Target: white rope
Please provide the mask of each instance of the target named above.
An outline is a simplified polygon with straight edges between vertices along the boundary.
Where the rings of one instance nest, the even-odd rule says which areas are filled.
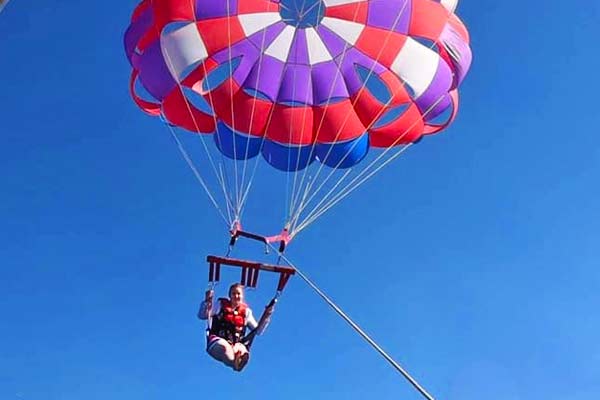
[[[242,217],[245,205],[258,168],[259,160],[261,157],[257,156],[254,165],[253,171],[250,178],[247,186],[242,197],[242,207],[240,211],[240,219]],[[266,124],[265,123],[264,133],[261,140],[260,149],[263,146],[266,139],[266,133],[268,130],[272,121],[273,114],[275,106],[275,102],[270,109]],[[264,52],[265,49],[264,45],[266,36],[266,30],[269,28],[265,26],[261,48]],[[260,71],[261,65],[259,64],[257,83],[258,88],[258,82],[260,78]],[[285,7],[280,2],[279,4],[283,8],[288,10],[290,9]],[[261,57],[265,54],[261,52],[260,57]],[[256,93],[254,96],[255,100],[257,99]],[[254,114],[254,107],[253,112]]]
[[[301,216],[302,211],[309,205],[311,200],[316,196],[323,184],[313,194],[310,199],[306,200],[306,196],[309,194],[306,192],[294,219],[292,221],[292,226],[291,233],[295,232],[296,226]],[[329,191],[319,202],[315,207],[316,208],[320,206],[335,190],[346,178],[353,170],[353,168],[349,168],[343,175],[341,178],[339,178],[335,184]],[[308,218],[311,216],[310,212],[306,218]]]
[[[377,168],[362,179],[351,188],[347,188],[358,178],[356,178],[345,187],[335,196],[319,211],[313,210],[294,232],[294,234],[297,234],[338,203],[346,197],[360,186],[378,172],[389,163],[398,157],[407,149],[412,145],[408,144],[403,147],[396,153],[383,163]],[[365,172],[366,169],[360,172]]]
[[[299,220],[299,216],[306,207],[319,192],[325,184],[331,177],[336,171],[335,167],[328,176],[313,193],[305,204],[299,206],[297,211],[295,221]],[[411,127],[407,128],[403,134],[395,141],[393,145],[389,147],[386,151],[362,171],[359,173],[359,177],[363,175],[369,168],[377,162],[394,146],[400,141],[402,137],[406,135],[415,124],[413,123]],[[351,192],[363,183],[369,178],[376,172],[378,171],[390,161],[386,161],[382,166],[378,168],[365,179],[361,180],[357,186],[348,191]],[[423,115],[423,120],[440,101],[444,98],[445,94],[444,93]],[[374,69],[371,68],[367,77],[364,81],[361,87],[361,91],[366,88],[366,83]],[[314,211],[323,203],[323,199],[327,198],[334,191],[330,190],[326,196],[322,199],[316,207]],[[346,194],[337,200],[333,202],[333,205],[337,204],[340,200],[344,198],[347,194]],[[402,148],[396,156],[391,157],[391,159],[394,159],[406,149]],[[383,110],[388,106],[393,98],[393,96],[385,105],[382,109]],[[377,121],[377,118],[374,118],[367,130]],[[354,182],[356,181],[356,177],[354,180],[343,189],[344,190]],[[340,179],[344,181],[348,174],[343,174],[345,175]],[[306,217],[305,221],[308,220],[313,212],[312,212]],[[318,217],[324,213],[322,212],[318,212]],[[340,164],[343,159],[336,165],[337,168]],[[339,182],[334,186],[334,189],[338,186]],[[429,47],[431,48],[436,44],[434,43]],[[377,58],[378,59],[381,54],[381,50]],[[354,143],[352,147],[356,146],[357,143]],[[398,21],[398,17],[395,23],[395,25]],[[389,38],[389,34],[386,41],[386,43]],[[327,204],[325,207],[330,208]],[[349,153],[352,149],[347,152]],[[322,167],[318,170],[320,171]],[[313,219],[311,222],[315,221]],[[399,15],[401,15],[401,11]]]
[[[190,168],[193,172],[198,181],[202,186],[206,192],[209,198],[229,228],[231,224],[231,219],[228,220],[222,210],[219,206],[204,180],[195,166],[192,160],[185,149],[174,130],[169,124],[166,124],[169,128],[172,137],[175,141],[184,159],[187,163]]]
[[[289,209],[285,224],[287,226],[292,224],[295,206],[297,202],[299,195],[302,191],[302,189],[306,175],[310,167],[307,165],[302,175],[302,179],[300,181],[297,192],[296,190],[299,173],[294,173],[294,183],[291,195],[292,200],[289,204]],[[311,10],[317,5],[319,6],[319,13],[324,3],[320,2],[320,1],[313,4],[308,10],[304,11],[305,2],[303,0],[303,4],[299,19],[301,19]],[[308,92],[312,84],[312,80],[313,64],[309,63],[309,78],[306,80],[307,84],[306,88]],[[317,132],[312,139],[311,148],[309,155],[311,158],[315,152]],[[303,114],[302,121],[305,121],[308,107],[305,107]],[[302,125],[301,137],[305,136],[304,135],[305,124]],[[297,166],[299,163],[300,151],[298,153]],[[330,92],[330,97],[333,92],[334,84]],[[314,131],[310,133],[315,133]]]
[[[306,275],[284,255],[280,253],[280,257],[290,266],[295,270],[297,275],[312,289],[346,322],[366,341],[395,369],[424,397],[428,400],[435,400],[415,379],[378,344],[355,322],[328,296]],[[277,251],[273,245],[269,244],[270,247],[275,251]]]
[[[309,216],[315,212],[320,216],[352,192],[385,166],[398,157],[408,148],[412,145],[410,143],[400,148],[397,152],[384,162],[372,172],[367,175],[364,179],[360,178],[373,166],[389,152],[393,149],[398,142],[410,131],[419,120],[417,120],[407,128],[404,133],[397,138],[387,149],[368,165],[329,202],[324,207],[324,211],[316,211],[316,207],[309,214],[305,220],[306,221],[311,218],[310,223],[314,222],[316,219]],[[424,120],[428,114],[432,111],[447,94],[442,94],[423,114],[422,119]],[[348,189],[355,181],[359,181],[355,186],[349,189]],[[309,224],[301,223],[303,230]],[[299,233],[298,229],[293,235]],[[323,202],[322,200],[319,204]]]
[[[391,29],[389,30],[376,58],[361,86],[359,90],[358,95],[366,88],[366,85],[376,66],[380,58],[383,53],[387,43],[406,8],[408,2],[405,1],[394,22]],[[345,158],[345,156],[336,166],[319,187],[319,191],[324,185],[333,175],[336,171],[337,168]],[[305,190],[309,192],[323,169],[324,165],[322,162],[313,180],[313,185],[307,186]],[[349,116],[348,114],[340,127],[333,142],[336,142],[344,127],[348,120]],[[338,65],[343,65],[343,61],[348,53],[348,43],[345,42],[343,55]],[[319,132],[324,121],[325,115],[324,113],[316,132]],[[331,145],[324,159],[328,158],[333,148]],[[358,143],[357,140],[348,151],[347,154],[351,152]],[[356,20],[359,9],[357,6],[353,19]],[[367,132],[373,124],[378,119],[374,119],[370,126],[366,128]],[[336,78],[340,74],[341,68],[338,68],[336,72]],[[329,97],[332,95],[334,86],[333,84]],[[298,208],[304,208],[301,204]],[[352,106],[355,106],[355,101]],[[393,99],[393,93],[391,99]],[[356,97],[358,100],[359,96]]]
[[[205,182],[202,178],[198,170],[189,156],[183,145],[172,128],[171,125],[167,124],[171,132],[171,134],[175,140],[182,155],[200,182],[212,201],[216,206],[223,218],[226,219],[221,209],[219,208],[217,203]],[[222,175],[218,174],[214,161],[203,136],[199,135],[213,171],[221,187],[227,208],[227,213],[229,217],[228,226],[232,224],[231,217],[231,212],[232,204],[227,187]],[[182,86],[177,78],[176,82],[183,98],[185,102],[186,108],[194,124],[196,131],[200,132],[199,125],[193,113],[188,99],[186,96]],[[165,50],[166,61],[168,62],[170,70],[175,70],[174,65],[170,56],[169,52]],[[214,110],[211,92],[209,94],[211,109]],[[216,126],[217,120],[213,110],[212,116]],[[205,75],[207,74],[206,65],[203,64]],[[158,32],[156,33],[159,35],[162,33]],[[151,0],[153,5],[154,1],[155,0]]]
[[[285,213],[288,206],[288,200],[290,177],[291,169],[292,135],[292,127],[294,120],[293,113],[289,122],[288,132],[289,134],[288,143],[288,147],[287,151],[288,153],[286,171],[286,181],[285,194],[284,213]],[[298,146],[297,150],[298,150],[295,169],[293,170],[297,170],[300,158],[300,150],[301,146]],[[296,91],[296,84],[293,84],[292,90],[292,94],[291,98],[293,102],[295,97]],[[298,34],[298,29],[299,25],[297,20],[296,22],[296,29],[292,43],[293,44],[296,39],[296,35]],[[292,81],[295,82],[296,80],[296,74],[297,68],[293,68],[293,77]],[[294,3],[296,10],[294,10],[298,13],[297,1]],[[297,59],[298,52],[298,46],[296,46],[296,50],[295,55]],[[284,225],[287,218],[287,214],[284,214]],[[302,133],[304,129],[304,123],[302,126]],[[288,69],[284,67],[284,75],[286,69]],[[294,173],[294,177],[296,177],[297,173]],[[295,186],[295,178],[294,180],[294,188]],[[303,0],[303,7],[305,1]],[[288,58],[289,60],[290,54],[289,53]],[[286,67],[288,65],[286,62]]]
[[[320,9],[323,3],[321,1],[317,1],[311,5],[308,9],[304,10],[305,2],[304,0],[303,5],[300,11],[300,19],[301,19],[314,9],[314,8],[318,6],[319,8]]]
[[[296,189],[298,182],[298,167],[300,163],[300,157],[302,153],[301,148],[305,146],[299,145],[296,160],[296,167],[294,173],[294,179],[291,194],[289,191],[289,183],[286,187],[286,205],[288,209],[284,222],[284,226],[289,226],[292,217],[294,205],[296,201]],[[306,91],[309,92],[312,82],[312,75],[313,65],[309,63],[309,74],[306,80]],[[299,27],[299,23],[305,14],[304,9],[306,5],[306,0],[303,0],[302,5],[300,10],[295,10],[299,13],[297,29]],[[313,138],[309,155],[310,158],[314,154],[315,142],[314,138]],[[306,121],[306,115],[309,109],[306,103],[303,112],[302,121]],[[306,128],[306,124],[302,124],[300,136],[302,139]],[[301,181],[298,191],[298,194],[301,190],[303,181]],[[309,167],[308,164],[305,168],[304,175],[308,171]],[[317,1],[319,7],[323,4]],[[291,197],[291,201],[287,200]],[[290,145],[291,143],[291,136],[290,138]]]
[[[306,224],[302,223],[302,229],[306,228],[307,225],[315,221],[317,217],[323,215],[328,210],[365,182],[380,170],[403,153],[413,143],[410,143],[401,148],[372,172],[368,174],[365,178],[360,179],[367,171],[389,152],[395,145],[414,125],[414,122],[398,139],[379,156],[364,169],[323,207],[323,210],[316,211],[318,206],[311,211],[305,220],[306,221],[311,220]],[[423,115],[424,119],[430,111],[434,109],[437,104],[443,99],[445,95],[442,95],[426,111]],[[357,181],[359,181],[352,188],[351,185]],[[294,233],[297,234],[299,230]],[[324,201],[322,200],[319,205]]]
[[[262,156],[259,154],[255,156],[254,168],[248,182],[247,187],[245,183],[247,164],[248,166],[248,158],[250,135],[251,135],[249,131],[246,145],[246,149],[242,174],[242,196],[240,200],[239,211],[239,218],[241,219],[249,192],[253,182],[257,168],[258,161]],[[258,64],[256,84],[256,89],[253,95],[254,100],[251,113],[249,127],[252,128],[256,109],[256,104],[258,97],[257,93],[260,83],[262,64],[262,60],[265,53],[264,52],[266,40],[266,33],[271,24],[263,29]],[[266,132],[262,135],[259,148],[262,149],[266,136]]]
[[[295,211],[292,211],[297,207],[302,207],[296,205],[299,198],[305,199],[307,195],[300,196],[301,188],[304,186],[304,191],[305,193],[310,192],[312,185],[316,182],[320,172],[324,165],[322,163],[313,179],[310,180],[305,187],[304,184],[309,168],[306,168],[303,174],[300,185],[300,191],[293,196],[292,204],[290,214],[290,218],[288,224],[291,224],[293,220],[296,220]],[[337,68],[333,80],[327,99],[330,99],[335,89],[337,80],[341,77],[343,78],[341,72],[341,68]],[[349,45],[348,41],[344,41],[344,47],[338,65],[342,65],[348,53]],[[318,127],[315,131],[317,137],[324,122],[325,116],[325,112],[320,120]],[[352,20],[354,23],[356,21],[360,7],[356,7]],[[314,140],[311,147],[311,153],[313,153],[317,144],[317,140]],[[339,130],[335,139],[336,140],[342,130]],[[327,158],[330,152],[329,150],[326,156]],[[316,4],[322,3],[320,2]]]
[[[284,4],[280,2],[278,2],[278,5],[282,8],[289,11],[293,11],[291,9],[286,6],[284,6]]]
[[[234,156],[234,161],[233,161],[235,173],[235,190],[236,206],[234,216],[235,220],[239,220],[240,196],[239,177],[238,173],[237,152],[236,146],[237,140],[235,124],[235,119],[233,101],[231,101],[230,104],[232,127],[233,150]],[[233,95],[233,73],[232,50],[231,25],[231,17],[230,0],[227,0],[226,6],[227,8],[227,20],[228,42],[229,75],[230,94],[231,92]]]
[[[226,182],[220,169],[220,174],[218,173],[210,152],[202,135],[200,133],[201,141],[202,143],[216,177],[217,181],[220,185],[227,208],[227,213],[229,217],[229,224],[230,226],[232,221],[231,216],[231,211],[233,207],[232,201],[229,195]],[[185,149],[184,144],[180,141],[172,127],[165,118],[161,114],[161,117],[169,128],[176,142],[178,147],[184,158],[198,179],[200,177],[201,182],[207,191],[212,200],[215,201],[213,196],[201,177],[191,158]],[[188,111],[194,122],[197,131],[199,131],[199,126],[191,110],[188,100],[185,96],[181,87],[182,95],[185,100]],[[167,58],[170,63],[170,58],[167,51]]]

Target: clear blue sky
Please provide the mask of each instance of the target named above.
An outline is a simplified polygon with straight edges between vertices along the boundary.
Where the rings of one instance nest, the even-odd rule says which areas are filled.
[[[194,316],[206,285],[205,254],[223,252],[227,238],[220,221],[159,122],[142,114],[131,101],[127,89],[129,70],[122,46],[122,36],[136,1],[66,1],[55,2],[13,0],[0,15],[0,141],[0,398],[9,400],[142,399],[228,399],[241,395],[248,399],[419,399],[418,395],[299,280],[292,281],[269,331],[255,346],[251,362],[244,374],[236,374],[211,361],[204,353],[203,326]],[[462,89],[462,108],[456,123],[446,132],[415,147],[300,236],[288,254],[440,400],[594,399],[600,397],[600,257],[600,159],[598,102],[600,58],[595,50],[600,9],[597,1],[461,1],[458,12],[470,29],[475,60]],[[249,302],[259,311],[265,292],[249,293]]]

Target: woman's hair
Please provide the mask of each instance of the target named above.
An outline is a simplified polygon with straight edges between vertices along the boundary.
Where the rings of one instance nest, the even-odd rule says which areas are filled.
[[[232,291],[237,288],[239,288],[243,291],[245,286],[240,283],[235,283],[231,285],[228,292],[229,296],[231,296]]]

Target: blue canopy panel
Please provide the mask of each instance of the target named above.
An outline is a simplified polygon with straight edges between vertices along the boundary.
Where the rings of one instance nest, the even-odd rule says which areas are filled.
[[[314,149],[312,145],[290,145],[278,143],[270,140],[265,140],[262,151],[263,156],[270,165],[279,170],[292,172],[302,170],[312,163],[316,157]]]
[[[262,142],[262,138],[234,131],[220,120],[217,124],[217,128],[213,136],[217,147],[222,154],[229,158],[236,160],[241,160],[253,158],[259,154]]]
[[[343,169],[352,167],[362,161],[369,151],[369,136],[365,133],[357,138],[343,142],[311,145],[288,145],[269,140],[235,131],[219,120],[214,136],[215,144],[221,153],[230,159],[239,160],[254,158],[261,152],[265,160],[276,169],[289,172],[300,171],[310,165],[315,159],[332,168]]]
[[[369,151],[369,135],[366,133],[354,139],[342,142],[326,144],[317,144],[316,149],[316,155],[319,161],[328,166],[333,168],[340,169],[350,168],[362,161]]]

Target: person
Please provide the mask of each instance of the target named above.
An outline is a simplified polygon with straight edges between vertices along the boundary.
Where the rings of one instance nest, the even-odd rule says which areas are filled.
[[[250,307],[244,303],[244,286],[236,282],[229,289],[229,298],[218,298],[218,312],[214,313],[213,306],[214,291],[208,290],[198,312],[198,318],[202,320],[210,319],[206,351],[210,356],[237,371],[241,371],[247,363],[250,355],[247,346],[243,341],[247,327],[254,331],[259,327]]]

